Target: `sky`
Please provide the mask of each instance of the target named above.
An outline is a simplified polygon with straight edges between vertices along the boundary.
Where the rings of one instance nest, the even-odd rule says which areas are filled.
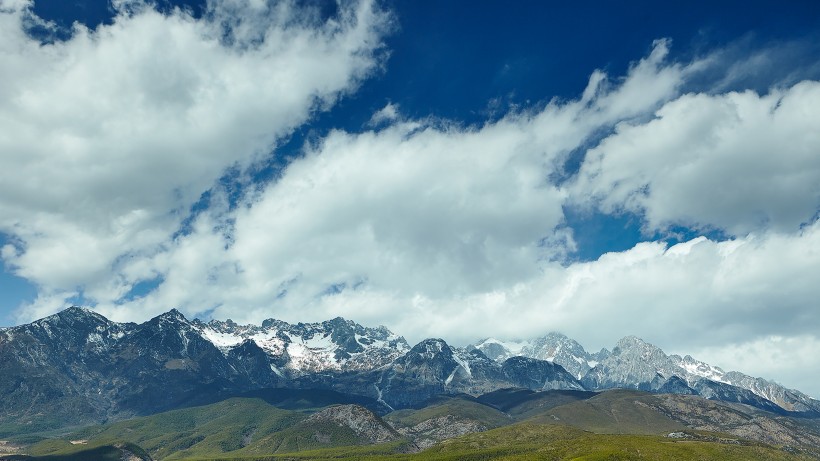
[[[359,2],[235,0],[201,1],[0,0],[0,326],[23,324],[73,305],[87,306],[114,320],[140,322],[176,307],[188,317],[258,323],[267,318],[306,323],[341,316],[369,326],[384,325],[413,342],[436,336],[460,346],[489,336],[513,341],[561,331],[590,349],[610,348],[623,336],[636,335],[666,350],[776,381],[820,398],[820,33],[820,4],[814,1],[704,2],[662,5],[655,2],[467,2],[364,0]]]

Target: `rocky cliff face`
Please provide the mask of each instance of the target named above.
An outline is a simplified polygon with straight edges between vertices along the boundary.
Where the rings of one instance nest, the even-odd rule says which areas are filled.
[[[559,364],[577,379],[581,379],[589,370],[607,357],[610,353],[605,349],[597,353],[590,354],[577,342],[561,334],[553,332],[535,340],[522,349],[522,355]]]
[[[797,419],[778,417],[760,412],[753,412],[744,407],[733,408],[725,403],[706,400],[695,396],[667,395],[655,396],[652,406],[658,411],[676,420],[693,429],[713,432],[728,433],[751,440],[755,440],[778,446],[782,445],[820,447],[820,432],[816,429],[810,430]]]
[[[428,419],[412,426],[399,428],[398,432],[412,440],[418,450],[423,450],[432,446],[440,441],[472,433],[486,431],[488,428],[482,422],[469,419],[459,418],[453,415],[444,415]]]
[[[677,368],[662,350],[635,337],[626,337],[619,341],[609,356],[590,370],[582,379],[584,386],[589,389],[630,388],[648,391],[655,391],[665,384],[667,379],[675,375]]]
[[[234,348],[248,341],[253,342],[267,354],[281,376],[292,378],[307,374],[329,371],[356,371],[369,370],[388,364],[408,351],[410,347],[403,337],[394,334],[384,327],[368,328],[341,318],[336,318],[322,323],[299,323],[294,325],[274,319],[265,320],[261,326],[251,325],[239,325],[232,321],[213,321],[206,323],[196,320],[192,323],[197,331],[226,354]]]
[[[467,349],[453,348],[441,339],[428,339],[416,345],[404,356],[396,360],[382,374],[379,380],[381,397],[394,408],[410,407],[436,395],[448,393],[463,393],[478,395],[498,389],[517,386],[538,389],[582,389],[581,384],[559,365],[536,359],[513,357],[501,364],[490,359],[478,349]]]
[[[324,409],[310,416],[307,420],[308,423],[318,421],[331,422],[343,427],[351,429],[360,441],[369,444],[383,443],[395,440],[402,436],[388,424],[379,417],[369,410],[359,405],[336,405]]]
[[[584,390],[583,386],[567,371],[555,363],[526,357],[513,357],[506,360],[502,365],[502,371],[507,380],[516,387],[537,390],[551,390],[555,389]]]

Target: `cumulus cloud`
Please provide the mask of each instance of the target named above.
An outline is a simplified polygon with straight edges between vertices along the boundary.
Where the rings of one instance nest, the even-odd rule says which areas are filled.
[[[589,151],[572,190],[577,201],[583,202],[591,200],[603,211],[609,213],[624,211],[643,214],[649,231],[664,230],[674,225],[704,230],[717,229],[738,236],[762,230],[794,231],[815,218],[820,206],[820,133],[815,129],[820,113],[820,82],[805,81],[783,90],[774,90],[762,96],[750,91],[715,95],[687,94],[664,105],[649,123],[621,123],[614,134]]]
[[[116,297],[147,273],[123,275],[122,262],[158,252],[177,229],[193,203],[230,167],[241,169],[268,154],[277,141],[309,118],[312,112],[332,104],[340,94],[353,90],[379,63],[380,38],[389,24],[389,17],[367,0],[343,9],[337,17],[323,21],[285,1],[272,8],[265,2],[213,2],[201,20],[178,10],[163,15],[143,2],[114,2],[118,12],[112,24],[90,30],[76,23],[70,39],[43,45],[26,33],[26,26],[33,16],[30,1],[4,1],[0,13],[0,81],[0,152],[0,231],[13,236],[18,249],[3,252],[4,261],[19,275],[38,285],[43,293],[104,290],[107,284],[115,288],[107,297]],[[120,280],[111,284],[112,274]]]
[[[596,71],[583,98],[563,103],[554,102],[536,111],[513,113],[496,122],[479,127],[465,127],[444,120],[396,121],[379,131],[356,134],[334,131],[287,167],[279,180],[247,199],[243,207],[224,216],[212,210],[200,216],[194,233],[179,238],[167,251],[153,259],[153,272],[163,276],[163,282],[156,291],[135,302],[122,303],[117,297],[98,298],[100,308],[122,317],[132,317],[135,312],[158,312],[174,306],[193,313],[214,309],[213,315],[253,322],[272,316],[293,320],[313,320],[348,312],[340,300],[348,300],[352,318],[389,323],[410,300],[429,299],[436,303],[507,288],[540,274],[544,261],[560,260],[573,246],[570,230],[564,225],[562,208],[567,194],[548,179],[561,170],[569,153],[602,128],[653,110],[673,96],[689,67],[663,63],[668,43],[659,41],[649,56],[635,63],[623,80],[612,82],[602,73]],[[359,299],[383,302],[381,309],[365,308]],[[636,99],[637,83],[651,87]]]

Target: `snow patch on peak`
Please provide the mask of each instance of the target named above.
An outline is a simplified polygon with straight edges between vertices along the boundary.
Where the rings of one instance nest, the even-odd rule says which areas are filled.
[[[503,347],[512,353],[517,354],[521,352],[524,348],[530,345],[530,341],[504,341],[494,338],[486,338],[486,339],[477,343],[474,347],[480,349],[481,346],[492,344],[496,344]]]
[[[644,340],[633,335],[622,337],[618,342],[617,341],[615,348],[620,349],[643,348],[649,346],[655,348],[654,346],[644,341]]]
[[[494,338],[487,338],[473,345],[467,347],[477,349],[493,360],[500,362],[512,357],[521,355],[525,355],[523,350],[531,346],[530,341],[504,341]]]
[[[219,332],[210,327],[207,327],[199,329],[200,334],[207,340],[211,342],[215,346],[224,353],[229,349],[242,343],[245,339],[240,336],[228,333]]]
[[[436,338],[429,338],[422,341],[413,348],[419,353],[424,354],[435,355],[444,351],[449,348],[449,347],[444,340]]]
[[[472,372],[469,363],[468,358],[462,356],[462,354],[467,351],[456,350],[454,354],[453,353],[453,358],[459,366],[463,369],[465,373],[468,377],[472,377]],[[452,372],[454,374],[458,368]]]
[[[673,355],[669,358],[684,371],[684,376],[680,376],[688,381],[690,385],[699,378],[705,378],[714,381],[724,383],[731,384],[725,377],[726,373],[720,368],[695,359],[688,355],[683,358],[677,355]]]
[[[299,323],[294,325],[275,319],[267,319],[260,325],[239,325],[232,321],[211,320],[206,324],[196,319],[192,325],[202,336],[213,344],[225,355],[246,340],[255,342],[281,369],[285,369],[296,375],[324,370],[369,369],[385,365],[411,348],[402,337],[394,334],[385,328],[367,328],[339,317],[335,319],[319,323]]]

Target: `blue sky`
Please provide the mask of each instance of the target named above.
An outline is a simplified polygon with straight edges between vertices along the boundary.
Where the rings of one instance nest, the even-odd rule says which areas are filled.
[[[270,3],[260,0],[173,3],[1,0],[0,5],[1,80],[0,123],[0,326],[22,323],[79,303],[117,320],[141,321],[175,307],[190,316],[256,322],[269,317],[310,322],[342,315],[368,325],[383,324],[413,340],[436,335],[461,344],[491,335],[514,340],[560,330],[592,349],[611,346],[620,337],[634,333],[670,352],[687,353],[721,366],[771,378],[817,395],[820,364],[820,290],[813,281],[820,275],[820,9],[815,2],[722,2],[664,6],[653,2],[518,2],[365,1],[342,6],[320,1]]]

